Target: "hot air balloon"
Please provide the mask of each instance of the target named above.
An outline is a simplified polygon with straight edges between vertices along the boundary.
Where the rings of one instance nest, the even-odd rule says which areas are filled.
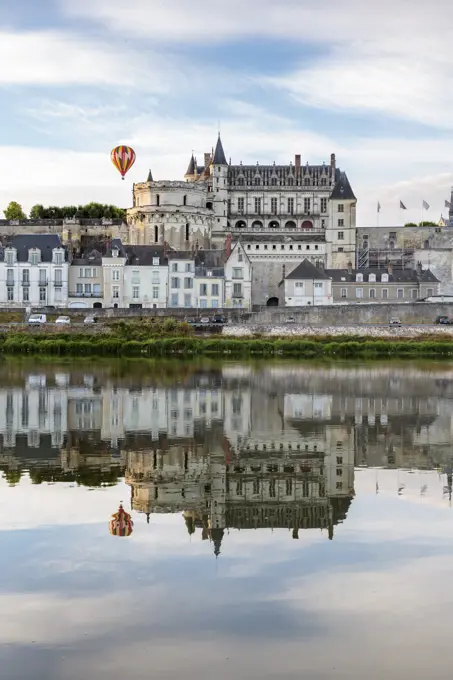
[[[123,181],[126,174],[135,162],[136,156],[135,152],[132,148],[127,146],[122,145],[115,148],[111,151],[111,160],[114,166],[115,166],[121,174]]]
[[[109,523],[110,534],[114,536],[120,536],[122,537],[131,535],[133,531],[133,526],[134,524],[131,518],[131,515],[124,510],[122,505],[120,504],[118,512],[113,514]]]

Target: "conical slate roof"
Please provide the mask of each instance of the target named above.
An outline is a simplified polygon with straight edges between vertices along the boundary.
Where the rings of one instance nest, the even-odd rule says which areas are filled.
[[[194,175],[195,173],[195,159],[193,154],[192,154],[187,170],[185,174],[188,175]]]
[[[215,165],[227,165],[227,162],[223,148],[222,142],[221,141],[220,134],[219,134],[216,146],[212,163]]]
[[[153,180],[152,172],[150,168],[149,171],[147,179],[148,182],[152,182]]]

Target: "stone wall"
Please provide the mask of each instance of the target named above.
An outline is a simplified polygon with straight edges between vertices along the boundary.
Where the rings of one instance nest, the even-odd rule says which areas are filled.
[[[299,308],[295,307],[287,308],[262,308],[250,315],[248,323],[255,324],[273,324],[285,323],[289,316],[295,318],[297,323],[305,325],[316,325],[335,326],[354,325],[379,323],[388,324],[390,317],[398,317],[402,323],[426,324],[433,323],[437,316],[444,315],[453,317],[453,303],[420,303],[413,303],[338,305],[307,307]]]

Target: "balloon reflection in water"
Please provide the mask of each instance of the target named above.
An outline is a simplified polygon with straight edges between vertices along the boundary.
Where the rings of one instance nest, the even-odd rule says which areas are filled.
[[[119,536],[123,537],[132,535],[134,523],[131,518],[131,515],[124,510],[122,505],[120,505],[117,513],[113,514],[109,523],[110,534],[115,536]]]

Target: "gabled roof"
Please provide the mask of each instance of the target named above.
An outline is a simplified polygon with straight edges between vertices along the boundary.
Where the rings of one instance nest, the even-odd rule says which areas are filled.
[[[240,249],[243,253],[247,261],[250,263],[250,258],[249,258],[245,249],[240,240],[237,240],[234,244],[231,251],[230,256],[225,260],[227,261],[231,258],[236,249]]]
[[[221,143],[220,133],[219,133],[216,146],[214,153],[212,164],[215,165],[228,165],[223,148],[222,141]]]
[[[353,192],[347,176],[345,172],[337,171],[336,183],[330,196],[331,199],[338,200],[357,200]]]
[[[159,266],[168,266],[168,260],[166,256],[166,250],[164,246],[152,245],[142,245],[140,246],[125,246],[125,250],[127,259],[126,266],[152,266],[155,258],[159,258]]]
[[[185,174],[188,175],[194,175],[195,173],[195,159],[193,154],[192,154],[187,170]]]
[[[369,282],[370,275],[375,275],[375,282],[382,282],[382,275],[388,275],[388,283],[417,284],[418,282],[435,283],[440,282],[430,270],[423,271],[420,277],[416,269],[398,270],[393,270],[391,274],[385,269],[371,268],[373,269],[349,269],[326,270],[327,275],[336,283],[355,283],[357,274],[362,274],[363,278],[363,282]]]
[[[325,271],[314,266],[308,259],[304,259],[291,273],[286,276],[286,279],[295,280],[329,280],[330,278]]]
[[[41,253],[41,261],[46,262],[51,262],[53,249],[63,247],[60,238],[57,234],[33,234],[29,235],[19,235],[14,237],[9,245],[17,250],[17,257],[18,261],[28,261],[28,253],[29,249],[39,249]]]

